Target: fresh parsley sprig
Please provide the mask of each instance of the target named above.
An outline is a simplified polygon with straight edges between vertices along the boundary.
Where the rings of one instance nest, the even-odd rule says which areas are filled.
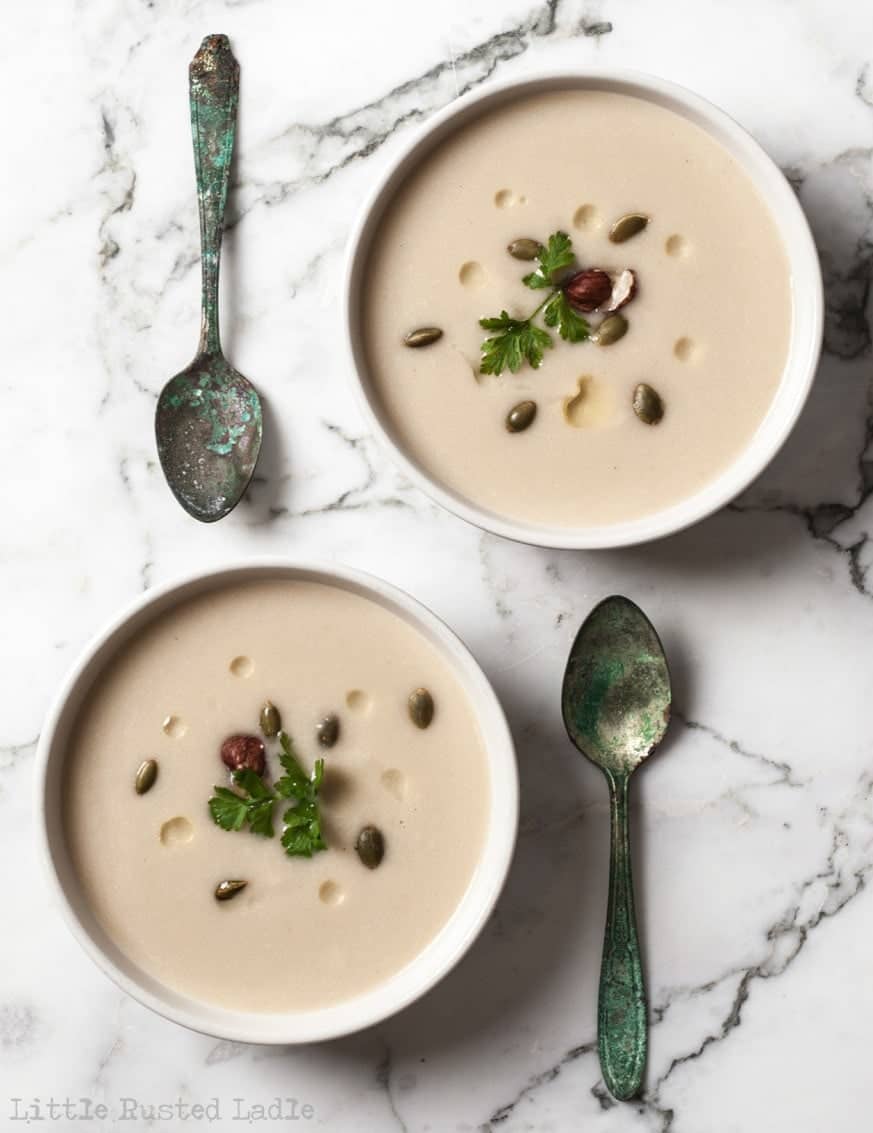
[[[318,803],[318,793],[323,779],[324,761],[320,758],[315,761],[312,773],[307,777],[301,765],[290,736],[282,730],[278,735],[282,751],[278,759],[285,773],[276,783],[276,792],[283,798],[294,798],[295,805],[287,809],[282,818],[283,823],[282,844],[287,855],[311,857],[313,853],[327,848],[322,834],[321,819]]]
[[[575,257],[572,248],[572,240],[566,233],[559,231],[552,234],[537,256],[538,267],[534,272],[524,276],[522,282],[533,290],[554,287],[553,278],[556,272],[571,265]]]
[[[500,316],[480,319],[478,324],[484,329],[500,332],[482,342],[480,369],[482,373],[498,375],[507,368],[513,373],[517,372],[525,360],[533,367],[538,368],[542,362],[544,349],[551,348],[553,344],[549,334],[532,323],[532,316],[525,320],[511,318],[506,310],[502,310]]]
[[[228,831],[238,831],[247,825],[251,832],[266,837],[274,837],[274,808],[279,799],[295,801],[282,815],[283,829],[280,839],[287,855],[311,857],[313,853],[327,848],[322,832],[318,795],[323,780],[324,759],[316,759],[311,776],[306,775],[289,735],[282,730],[279,735],[281,750],[279,760],[284,772],[271,789],[252,768],[233,772],[232,780],[237,790],[217,786],[208,802],[210,813],[217,825]]]
[[[480,373],[498,375],[506,368],[515,374],[525,362],[535,369],[541,365],[545,350],[554,345],[548,332],[532,322],[542,310],[545,325],[556,330],[563,340],[574,343],[584,341],[591,336],[589,323],[573,310],[564,292],[554,281],[556,274],[574,263],[572,240],[566,233],[559,231],[552,234],[537,256],[538,266],[535,271],[524,276],[522,282],[533,290],[550,289],[550,293],[526,319],[516,319],[503,309],[499,316],[481,318],[478,323],[483,329],[496,332],[481,344]]]
[[[209,810],[214,821],[224,830],[241,830],[247,823],[251,832],[268,837],[273,837],[273,807],[277,797],[252,768],[233,772],[232,779],[239,792],[223,787],[214,787],[215,794],[209,799]]]
[[[573,309],[564,291],[558,288],[549,298],[543,308],[543,321],[548,327],[557,329],[560,336],[563,340],[573,343],[585,341],[590,337],[591,331],[589,323]]]

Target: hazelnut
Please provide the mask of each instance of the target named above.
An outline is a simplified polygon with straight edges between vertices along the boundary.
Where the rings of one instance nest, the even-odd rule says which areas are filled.
[[[591,313],[609,300],[613,291],[612,279],[605,271],[595,268],[588,268],[575,273],[564,286],[565,295],[573,307],[585,313]]]
[[[608,301],[602,305],[602,310],[606,313],[612,313],[617,311],[631,300],[636,292],[636,275],[631,269],[623,269],[615,278]]]
[[[259,775],[263,774],[266,765],[265,754],[265,746],[259,737],[252,735],[233,735],[224,740],[221,746],[221,760],[230,771],[239,771],[245,769],[251,769]]]

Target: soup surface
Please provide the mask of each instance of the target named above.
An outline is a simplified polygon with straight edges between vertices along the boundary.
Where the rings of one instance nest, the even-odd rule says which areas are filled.
[[[362,323],[371,378],[394,437],[418,465],[453,492],[503,518],[568,527],[633,520],[687,498],[723,471],[749,442],[768,410],[785,366],[792,318],[789,266],[774,220],[744,170],[718,141],[679,114],[645,100],[612,92],[570,89],[521,98],[487,113],[453,133],[429,154],[392,199],[376,232],[365,275]],[[593,341],[567,342],[537,314],[533,323],[552,337],[538,369],[524,362],[517,373],[482,374],[481,343],[496,332],[479,327],[480,317],[527,318],[549,291],[532,289],[521,281],[538,263],[519,261],[506,249],[520,238],[545,244],[558,231],[570,236],[575,260],[548,280],[559,288],[579,269],[601,268],[615,280],[625,268],[635,273],[636,293],[618,313],[628,321],[625,335],[608,346]],[[664,414],[656,424],[644,422],[634,411],[634,393],[642,383],[656,391]],[[649,218],[645,228],[620,244],[609,239],[615,221],[632,212]],[[533,424],[514,434],[505,425],[508,411],[526,399],[537,403]],[[443,336],[429,345],[411,348],[403,341],[410,330],[437,326]],[[580,313],[595,336],[607,310]]]
[[[488,822],[488,768],[473,707],[441,652],[397,614],[338,585],[271,578],[229,585],[182,602],[144,627],[112,658],[80,711],[67,761],[64,822],[72,859],[88,902],[111,940],[144,972],[183,994],[232,1008],[269,1012],[313,1008],[347,999],[382,982],[418,955],[451,916],[475,872]],[[231,779],[219,753],[228,736],[259,733],[259,715],[266,699],[277,707],[306,773],[323,757],[324,775],[318,798],[325,848],[307,857],[287,855],[281,841],[287,800],[276,801],[273,838],[215,825],[207,800]],[[385,854],[376,868],[365,867],[355,847],[360,832],[368,824],[382,832]],[[407,697],[420,686],[432,694],[433,721],[422,729],[411,718]],[[281,775],[278,739],[262,738],[266,748],[265,784],[272,789]],[[155,784],[142,795],[135,790],[136,769],[149,758],[159,765]],[[320,721],[335,714],[340,729],[334,746],[323,747],[315,734]],[[214,889],[223,880],[247,881],[230,900],[217,901]]]

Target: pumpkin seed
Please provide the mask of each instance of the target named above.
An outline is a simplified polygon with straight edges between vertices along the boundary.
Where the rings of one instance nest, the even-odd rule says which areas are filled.
[[[434,701],[429,691],[425,688],[418,688],[411,693],[408,699],[408,711],[413,722],[419,729],[426,729],[433,720],[434,712]]]
[[[260,713],[260,728],[263,734],[267,738],[272,738],[276,736],[281,729],[281,719],[279,711],[274,704],[268,700],[264,704]]]
[[[621,216],[613,225],[609,234],[610,241],[614,243],[623,243],[644,230],[649,222],[648,216],[638,213],[632,213]]]
[[[226,901],[231,899],[247,886],[248,882],[244,880],[234,879],[222,880],[216,887],[214,893],[215,899],[219,901]]]
[[[513,241],[507,246],[507,250],[511,256],[519,260],[526,261],[531,261],[537,258],[542,250],[542,245],[539,241],[529,238],[520,238]]]
[[[621,314],[615,313],[610,315],[602,321],[597,329],[594,339],[599,346],[608,346],[620,340],[626,333],[629,325],[627,319]]]
[[[148,792],[153,786],[156,780],[158,772],[158,765],[156,760],[152,759],[147,759],[140,764],[135,777],[135,789],[137,794],[142,795]]]
[[[649,425],[657,424],[664,417],[664,404],[661,397],[654,388],[645,383],[639,383],[634,390],[632,403],[634,411],[640,420]]]
[[[440,328],[433,326],[421,327],[409,332],[405,337],[403,342],[409,347],[418,348],[427,346],[435,342],[442,337],[443,332]]]
[[[508,432],[517,433],[525,430],[533,423],[537,412],[537,404],[531,400],[525,400],[514,406],[509,412],[505,420],[505,426]]]
[[[329,748],[333,747],[338,740],[340,729],[340,721],[336,715],[328,715],[319,722],[316,727],[316,737],[318,742],[322,747]]]
[[[370,869],[376,869],[383,860],[385,849],[383,836],[380,830],[372,825],[367,825],[360,831],[355,844],[355,849],[363,865]]]

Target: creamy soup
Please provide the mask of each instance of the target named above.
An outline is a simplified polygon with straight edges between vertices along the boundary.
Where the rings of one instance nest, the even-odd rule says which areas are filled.
[[[79,714],[67,763],[64,819],[71,855],[87,901],[109,937],[143,971],[181,994],[233,1008],[270,1012],[314,1008],[353,997],[391,976],[416,956],[449,919],[472,879],[488,822],[488,774],[485,752],[472,706],[442,653],[397,614],[339,586],[277,578],[229,585],[180,604],[145,627],[110,661]],[[307,776],[322,757],[325,772],[317,799],[324,848],[307,857],[287,855],[281,840],[287,800],[276,802],[273,838],[215,825],[207,801],[231,781],[221,756],[229,737],[246,735],[250,751],[264,744],[266,768],[260,780],[272,791],[281,777],[279,738],[265,738],[259,720],[266,700],[275,706]],[[381,837],[381,861],[355,848],[363,828],[374,827]],[[139,767],[154,759],[158,773],[150,787],[148,771],[135,787]],[[229,895],[216,887],[229,880],[248,883]]]
[[[631,520],[687,498],[719,474],[747,445],[768,410],[786,361],[792,315],[788,262],[773,219],[745,172],[719,142],[678,114],[642,99],[610,92],[568,90],[520,98],[461,127],[429,153],[392,199],[374,237],[363,285],[362,329],[374,388],[395,438],[416,463],[447,488],[495,514],[521,521],[571,527]],[[538,369],[525,362],[516,373],[482,374],[481,342],[496,333],[478,325],[482,316],[526,319],[548,293],[521,282],[539,263],[516,259],[507,249],[518,240],[544,244],[559,231],[570,237],[574,259],[548,279],[557,290],[582,269],[602,268],[621,292],[634,273],[635,292],[614,321],[625,333],[607,345],[596,339],[611,302],[594,311],[571,309],[587,321],[592,339],[567,343],[538,313],[533,323],[553,339]],[[621,243],[609,238],[617,220],[638,213],[648,223]],[[409,333],[435,326],[443,335],[427,345],[407,346]],[[506,420],[514,407],[527,400],[537,407],[531,423],[529,408]]]

